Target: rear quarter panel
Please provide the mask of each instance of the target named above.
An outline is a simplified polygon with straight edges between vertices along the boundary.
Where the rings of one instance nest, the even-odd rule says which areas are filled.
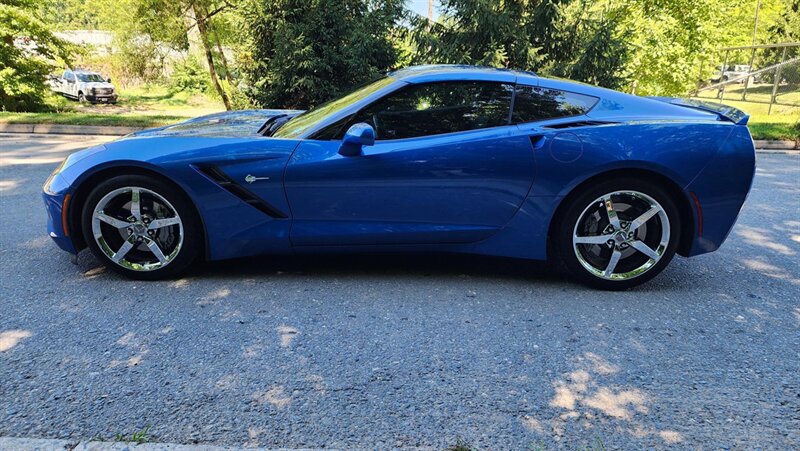
[[[697,196],[702,208],[702,225],[688,254],[690,256],[702,254],[716,250],[726,239],[735,223],[752,186],[755,173],[755,151],[753,141],[746,125],[737,125],[712,159],[692,181],[686,189]]]
[[[687,188],[724,146],[735,127],[732,123],[719,121],[692,122],[688,121],[645,121],[555,129],[548,126],[565,120],[519,125],[519,131],[532,137],[536,166],[535,180],[530,194],[517,214],[506,227],[491,238],[472,247],[471,252],[537,259],[547,259],[547,240],[550,223],[561,202],[579,185],[594,177],[613,170],[636,169],[654,172],[671,179],[682,190],[685,197],[675,201],[690,202]]]

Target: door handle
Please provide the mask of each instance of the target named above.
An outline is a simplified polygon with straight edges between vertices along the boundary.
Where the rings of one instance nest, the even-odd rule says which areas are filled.
[[[532,145],[534,150],[539,150],[543,148],[545,144],[546,140],[546,136],[543,134],[534,134],[529,136]]]

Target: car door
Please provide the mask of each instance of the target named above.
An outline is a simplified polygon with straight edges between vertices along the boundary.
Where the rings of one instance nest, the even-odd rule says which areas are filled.
[[[69,95],[69,86],[70,88],[69,79],[71,72],[69,71],[64,71],[59,81],[58,88],[61,93],[65,95]]]
[[[294,152],[285,170],[285,188],[293,218],[290,236],[294,246],[320,246],[386,244],[470,243],[487,238],[505,225],[517,211],[529,191],[534,175],[534,157],[530,139],[509,124],[513,84],[471,81],[460,81],[409,85],[364,108],[347,120],[317,134],[317,139],[304,140]],[[361,155],[348,157],[338,154],[343,132],[350,124],[366,122],[375,128],[377,139],[374,145],[364,147]]]
[[[67,84],[67,92],[71,97],[78,98],[77,89],[77,78],[74,72],[70,72],[67,79],[68,83]]]

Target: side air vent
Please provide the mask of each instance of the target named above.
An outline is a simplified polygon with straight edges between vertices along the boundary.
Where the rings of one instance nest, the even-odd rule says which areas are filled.
[[[248,190],[236,183],[226,174],[219,168],[215,166],[205,166],[203,167],[197,167],[199,171],[208,177],[224,189],[255,208],[271,217],[280,219],[287,218],[287,215],[268,203],[259,198]]]
[[[574,122],[570,122],[548,125],[544,128],[555,129],[562,129],[579,127],[594,126],[607,125],[614,124],[617,122],[601,121],[578,121]]]

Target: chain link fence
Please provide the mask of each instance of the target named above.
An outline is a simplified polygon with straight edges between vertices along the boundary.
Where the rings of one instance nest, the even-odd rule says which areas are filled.
[[[768,104],[767,114],[771,113],[774,105],[796,107],[800,107],[800,43],[784,43],[724,48],[703,60],[698,69],[698,81],[696,89],[690,95],[696,98],[720,102],[729,101],[737,101]]]

